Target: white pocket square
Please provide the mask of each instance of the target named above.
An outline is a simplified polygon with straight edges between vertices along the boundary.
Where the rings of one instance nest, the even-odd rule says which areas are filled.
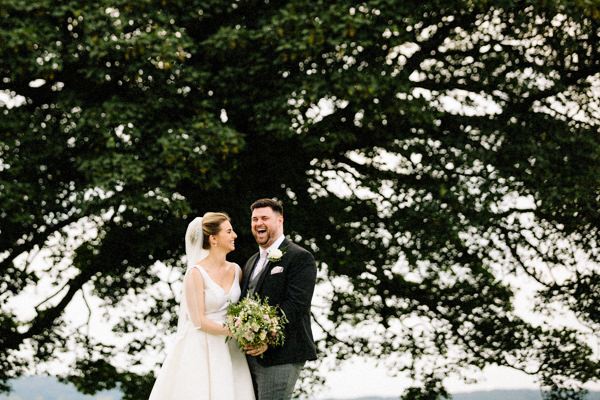
[[[273,268],[272,268],[270,272],[271,275],[283,272],[284,268],[281,266],[277,266]]]

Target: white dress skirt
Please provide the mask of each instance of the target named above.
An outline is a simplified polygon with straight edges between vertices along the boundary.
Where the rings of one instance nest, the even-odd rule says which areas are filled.
[[[234,340],[225,341],[225,336],[209,334],[195,328],[188,317],[182,329],[178,329],[178,333],[158,374],[150,396],[149,400],[255,400],[251,378],[246,359]],[[224,322],[228,304],[238,301],[241,293],[239,282],[240,267],[236,266],[235,279],[229,293],[211,279],[207,272],[201,266],[194,266],[201,272],[204,281],[205,309],[207,318],[219,323]]]

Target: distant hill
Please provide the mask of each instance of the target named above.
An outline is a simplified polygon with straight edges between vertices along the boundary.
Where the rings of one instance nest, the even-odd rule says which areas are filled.
[[[517,389],[513,390],[502,390],[478,391],[463,393],[457,393],[453,394],[452,400],[542,400],[540,392],[538,390]],[[395,397],[370,397],[348,398],[343,400],[398,400],[399,396]],[[585,400],[600,400],[600,392],[589,392]],[[342,400],[340,399],[325,399],[328,400]]]
[[[491,391],[481,391],[457,394],[453,394],[453,400],[541,400],[541,393],[537,390],[495,390]],[[589,392],[585,400],[600,400],[600,392]]]
[[[11,381],[11,386],[13,390],[10,394],[0,394],[0,400],[121,400],[121,395],[118,390],[104,391],[92,396],[79,393],[73,385],[60,383],[56,378],[47,376],[33,376],[29,377],[24,377]],[[541,400],[540,392],[536,390],[493,390],[491,391],[480,391],[464,393],[458,393],[453,395],[453,400]],[[399,396],[395,397],[363,397],[343,400],[398,400]],[[590,392],[585,400],[600,400],[600,392]],[[328,400],[342,400],[340,399],[325,399]]]
[[[11,381],[12,392],[8,394],[0,394],[0,400],[121,400],[121,395],[119,391],[115,389],[113,390],[100,392],[95,395],[86,395],[78,392],[72,384],[63,384],[53,377],[45,376],[32,376],[28,377],[24,377]]]

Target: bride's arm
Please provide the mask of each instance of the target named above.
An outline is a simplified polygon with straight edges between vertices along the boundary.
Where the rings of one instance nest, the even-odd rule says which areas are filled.
[[[202,276],[200,272],[194,268],[185,276],[184,280],[187,306],[190,318],[195,328],[211,334],[228,336],[230,333],[228,329],[222,325],[207,318],[205,314],[204,293],[204,285]]]

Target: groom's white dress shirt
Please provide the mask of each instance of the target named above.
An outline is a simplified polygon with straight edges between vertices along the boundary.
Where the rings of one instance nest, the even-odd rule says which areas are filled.
[[[253,280],[258,276],[263,269],[267,263],[267,256],[269,251],[279,248],[279,247],[285,238],[283,234],[277,238],[273,244],[266,249],[259,246],[259,260],[252,274],[250,279]]]

